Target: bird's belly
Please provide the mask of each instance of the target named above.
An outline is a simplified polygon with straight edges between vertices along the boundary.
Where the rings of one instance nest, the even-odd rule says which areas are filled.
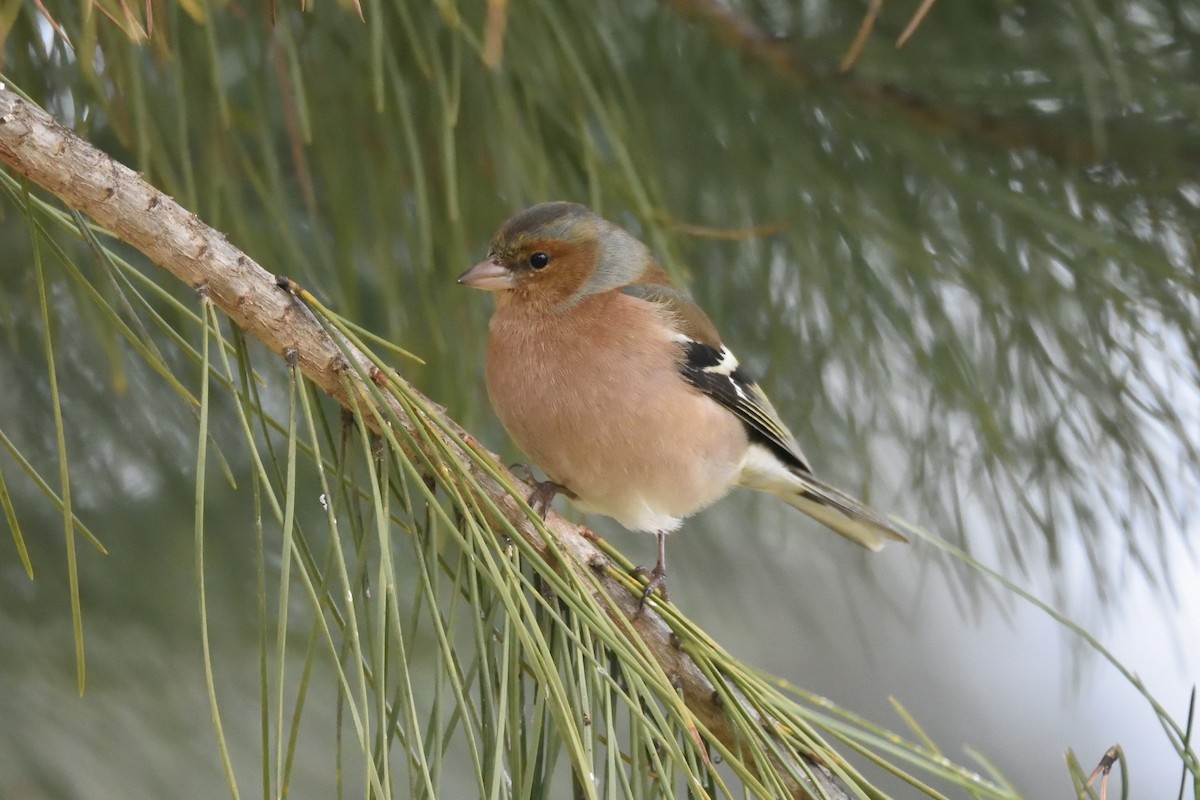
[[[721,498],[735,481],[745,458],[748,440],[740,423],[726,410],[685,383],[670,360],[635,373],[629,365],[633,360],[613,360],[584,348],[552,362],[506,358],[501,370],[494,353],[488,352],[488,383],[494,407],[513,440],[550,479],[569,488],[581,510],[606,514],[632,530],[671,531],[679,526],[681,519]]]

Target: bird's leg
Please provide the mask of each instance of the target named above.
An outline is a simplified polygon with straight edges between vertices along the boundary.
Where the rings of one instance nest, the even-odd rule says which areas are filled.
[[[530,466],[522,463],[510,465],[510,471],[515,475],[534,487],[527,500],[532,509],[544,520],[554,497],[558,494],[562,494],[570,498],[576,498],[575,493],[563,485],[551,480],[537,481]]]
[[[666,582],[665,554],[666,532],[657,532],[657,560],[653,569],[648,572],[643,567],[639,567],[634,570],[634,574],[649,578],[643,590],[639,601],[637,614],[641,613],[649,596],[657,590],[661,593],[663,600],[669,600]]]

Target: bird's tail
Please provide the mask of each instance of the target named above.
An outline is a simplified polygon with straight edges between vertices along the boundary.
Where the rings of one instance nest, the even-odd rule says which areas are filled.
[[[794,474],[799,484],[792,492],[775,492],[781,499],[812,517],[837,533],[873,551],[881,549],[886,540],[908,541],[892,524],[883,519],[856,499],[808,474]]]

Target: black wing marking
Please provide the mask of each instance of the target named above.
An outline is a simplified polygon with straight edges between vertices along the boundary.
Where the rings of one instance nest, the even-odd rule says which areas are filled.
[[[793,436],[783,423],[767,397],[748,374],[744,371],[730,351],[723,346],[719,348],[686,338],[683,343],[683,358],[680,365],[680,372],[689,383],[733,412],[742,422],[752,440],[767,447],[786,464],[806,474],[811,474],[811,469]]]

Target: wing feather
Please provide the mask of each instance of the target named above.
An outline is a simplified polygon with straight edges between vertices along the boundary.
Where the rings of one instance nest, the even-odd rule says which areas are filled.
[[[743,422],[752,439],[764,445],[792,469],[804,474],[811,474],[811,468],[794,437],[781,420],[767,396],[742,368],[733,354],[724,346],[715,347],[686,338],[683,343],[683,359],[680,364],[680,372],[688,382],[730,410]]]
[[[743,369],[731,351],[721,343],[714,326],[686,294],[666,284],[649,282],[622,287],[621,292],[658,306],[671,323],[682,349],[678,369],[687,382],[735,414],[743,424],[753,445],[760,445],[771,454],[770,466],[757,475],[765,481],[760,485],[744,484],[758,489],[772,492],[842,535],[870,549],[879,549],[885,539],[906,540],[895,527],[849,495],[817,479],[794,437],[783,422],[765,393]]]
[[[621,287],[623,293],[658,306],[671,321],[683,348],[680,371],[688,382],[732,411],[746,426],[753,437],[767,446],[788,464],[805,472],[812,472],[794,437],[781,420],[766,395],[744,371],[733,354],[723,345],[714,325],[687,294],[664,282],[650,281]]]

